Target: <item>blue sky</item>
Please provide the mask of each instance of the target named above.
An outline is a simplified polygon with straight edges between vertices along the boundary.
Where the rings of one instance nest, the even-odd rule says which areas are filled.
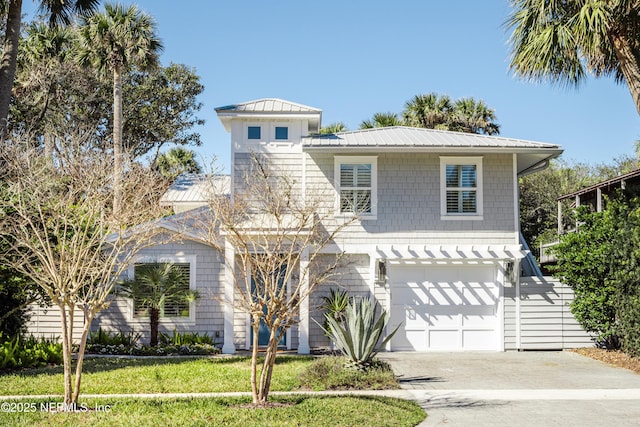
[[[484,100],[496,113],[502,136],[559,144],[564,147],[564,159],[595,164],[612,162],[615,157],[633,154],[635,140],[640,140],[640,120],[626,85],[616,85],[612,78],[589,79],[578,90],[522,81],[512,76],[508,68],[509,51],[508,36],[502,25],[510,10],[508,0],[388,1],[369,0],[277,1],[238,1],[194,0],[179,2],[172,0],[137,0],[136,4],[156,19],[160,36],[165,47],[161,60],[164,65],[174,62],[194,67],[206,89],[199,99],[204,104],[200,114],[207,122],[200,130],[204,144],[195,150],[206,159],[216,155],[221,165],[229,167],[230,138],[215,115],[215,107],[266,97],[281,98],[323,109],[323,125],[342,120],[352,130],[376,112],[401,112],[406,101],[416,94],[435,92],[455,98],[470,97]],[[34,10],[34,0],[24,0],[24,11]]]

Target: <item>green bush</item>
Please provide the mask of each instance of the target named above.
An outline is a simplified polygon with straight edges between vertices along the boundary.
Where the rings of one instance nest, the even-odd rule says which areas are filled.
[[[214,345],[214,339],[205,332],[202,335],[197,332],[180,332],[174,329],[171,334],[159,332],[159,342],[163,345],[171,345],[178,346],[198,344]]]
[[[328,356],[318,358],[301,373],[299,377],[300,387],[305,389],[320,390],[324,390],[381,389],[395,389],[399,387],[398,382],[389,364],[383,361],[373,360],[369,369],[365,371],[354,370],[345,368],[346,358],[337,356]]]
[[[104,330],[100,327],[95,331],[90,331],[87,340],[87,345],[116,346],[133,346],[137,344],[141,338],[141,334],[132,330],[126,333],[122,331],[112,332]]]
[[[48,364],[57,364],[61,363],[63,358],[62,351],[62,344],[56,339],[36,338],[32,335],[25,340],[18,335],[14,337],[3,340],[0,332],[0,370],[38,367]]]

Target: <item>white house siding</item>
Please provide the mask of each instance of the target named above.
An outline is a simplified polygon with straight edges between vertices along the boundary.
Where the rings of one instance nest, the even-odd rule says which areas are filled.
[[[195,302],[195,320],[180,318],[161,318],[160,323],[160,332],[171,332],[174,328],[180,331],[206,333],[221,343],[223,339],[223,318],[222,305],[224,266],[223,258],[217,250],[209,246],[190,240],[183,240],[148,248],[140,252],[139,257],[145,259],[156,259],[166,257],[195,257],[196,266],[195,277],[195,288],[201,297]],[[147,318],[141,319],[133,318],[131,300],[123,298],[114,298],[110,306],[96,316],[92,325],[92,329],[102,328],[115,331],[119,330],[126,331],[132,330],[143,333],[143,343],[149,340],[149,326]]]
[[[324,303],[322,297],[330,295],[330,289],[343,290],[347,291],[349,296],[358,298],[371,297],[371,278],[369,262],[369,256],[365,254],[355,254],[346,256],[343,260],[347,263],[338,271],[338,275],[332,280],[318,286],[312,293],[309,298],[310,317],[309,324],[309,344],[311,348],[326,347],[329,345],[329,340],[316,322],[323,324],[325,310],[320,308]],[[336,260],[333,255],[323,255],[316,260],[317,266],[328,265]]]
[[[513,244],[517,241],[514,200],[513,156],[509,154],[492,154],[483,156],[483,174],[484,220],[441,220],[440,209],[440,154],[426,153],[381,153],[377,155],[378,181],[378,202],[377,219],[365,220],[349,226],[342,234],[341,240],[354,244],[393,244],[490,245],[502,245]],[[324,206],[331,212],[335,207],[336,190],[334,184],[334,153],[306,153],[306,168],[304,176],[307,198],[317,194],[331,194]]]
[[[37,337],[52,338],[61,338],[62,334],[60,313],[60,309],[56,306],[46,307],[41,307],[36,304],[29,305],[29,312],[30,316],[29,320],[26,324],[28,334],[31,334]],[[74,342],[78,342],[81,338],[84,324],[84,316],[82,310],[78,308],[74,312],[73,338]]]

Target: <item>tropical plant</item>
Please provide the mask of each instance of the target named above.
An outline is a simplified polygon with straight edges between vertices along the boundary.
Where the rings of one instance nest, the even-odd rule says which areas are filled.
[[[174,329],[171,334],[159,332],[159,342],[164,345],[182,346],[189,345],[199,344],[214,345],[214,339],[206,333],[201,334],[198,332],[180,332]]]
[[[346,125],[342,122],[335,122],[323,127],[319,130],[319,134],[332,134],[346,131],[347,129]]]
[[[22,0],[3,0],[0,4],[3,18],[6,17],[5,25],[4,44],[2,48],[2,56],[0,62],[0,140],[6,135],[8,120],[9,107],[11,103],[11,93],[17,67],[18,45],[21,27],[22,9]],[[56,0],[39,0],[40,8],[48,17],[50,26],[67,25],[72,22],[74,14],[85,14],[93,12],[99,4],[99,0],[72,0],[68,1]]]
[[[113,331],[113,332],[105,330],[100,327],[95,331],[90,331],[87,341],[87,345],[99,345],[106,346],[104,345],[119,346],[119,345],[126,346],[135,346],[141,337],[141,334],[132,330],[128,332],[118,331]]]
[[[341,321],[332,316],[324,314],[330,328],[324,330],[333,340],[346,358],[345,367],[358,370],[367,370],[372,364],[373,360],[376,355],[394,335],[400,326],[400,324],[382,340],[382,336],[389,320],[389,314],[382,308],[379,316],[377,313],[379,306],[376,301],[370,298],[364,298],[357,301],[351,301],[347,306],[344,313],[345,319]]]
[[[382,127],[400,126],[403,124],[397,114],[389,112],[385,113],[375,113],[372,119],[365,120],[360,123],[360,129],[366,129]]]
[[[81,64],[88,65],[103,74],[113,74],[113,127],[114,183],[114,213],[119,214],[122,208],[122,193],[121,182],[123,170],[123,74],[133,66],[143,69],[156,66],[158,62],[158,56],[163,47],[156,35],[156,23],[150,16],[145,14],[134,5],[126,7],[119,4],[106,4],[104,13],[99,13],[83,18],[80,28],[80,41],[78,59]]]
[[[450,119],[449,130],[470,133],[493,135],[499,134],[499,125],[495,123],[495,112],[487,106],[485,102],[481,100],[477,101],[472,97],[460,99],[454,102],[452,116]]]
[[[123,281],[118,292],[127,297],[132,298],[139,308],[148,310],[150,326],[150,345],[155,347],[158,343],[159,320],[165,308],[165,304],[190,303],[199,297],[197,292],[190,289],[184,285],[186,280],[180,269],[171,263],[150,263],[136,265],[134,279]]]
[[[511,58],[510,65],[515,74],[530,80],[576,85],[583,81],[588,73],[596,76],[614,76],[617,82],[626,81],[637,110],[640,115],[640,3],[636,0],[576,1],[512,0],[512,12],[504,25],[513,31],[510,38]]]
[[[345,318],[345,311],[351,300],[346,290],[331,288],[328,296],[322,296],[323,304],[320,308],[326,310],[326,317],[332,317],[341,322],[343,322]],[[330,331],[330,326],[326,318],[323,327],[325,331]],[[330,337],[330,333],[324,333]]]
[[[0,332],[0,370],[37,367],[49,364],[58,364],[62,362],[62,344],[57,339],[37,338],[32,335],[25,339],[18,335],[11,338],[3,338],[3,334]]]
[[[175,180],[180,174],[187,173],[192,173],[197,174],[202,172],[202,169],[196,158],[196,153],[192,150],[186,149],[182,147],[174,147],[169,151],[160,155],[157,160],[156,167],[160,174],[171,181]]]
[[[448,129],[448,123],[452,114],[453,106],[452,102],[449,96],[445,95],[441,96],[435,93],[430,93],[423,95],[417,95],[405,103],[405,109],[403,113],[403,121],[408,126],[432,129]]]

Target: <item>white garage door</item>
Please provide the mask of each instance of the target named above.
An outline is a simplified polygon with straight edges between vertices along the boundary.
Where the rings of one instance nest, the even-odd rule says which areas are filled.
[[[402,321],[402,325],[391,340],[391,349],[398,351],[414,351],[499,350],[499,318],[498,314],[499,290],[496,280],[496,268],[495,264],[485,265],[407,265],[399,264],[390,266],[388,274],[391,285],[391,325],[393,329]]]

